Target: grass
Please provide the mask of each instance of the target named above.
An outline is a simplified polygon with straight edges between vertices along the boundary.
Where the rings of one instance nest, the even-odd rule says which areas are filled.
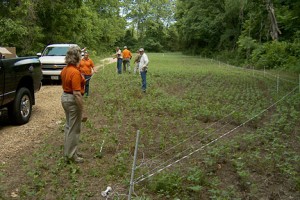
[[[149,54],[150,63],[147,79],[148,87],[146,95],[141,90],[141,79],[138,75],[128,74],[117,75],[115,64],[106,65],[91,79],[90,96],[85,101],[89,119],[82,127],[80,150],[85,154],[86,162],[82,164],[65,164],[62,156],[63,124],[48,138],[44,138],[44,142],[39,149],[24,156],[14,179],[18,184],[18,193],[21,199],[100,199],[102,191],[109,185],[114,189],[110,196],[115,199],[127,199],[137,129],[141,131],[135,180],[134,199],[295,199],[300,198],[300,144],[299,127],[300,107],[300,97],[296,75],[284,74],[284,80],[280,80],[278,88],[276,75],[282,72],[267,72],[237,68],[208,59],[197,57],[185,56],[179,53]],[[6,191],[13,191],[13,181],[7,181],[12,184],[0,185],[0,198],[6,199],[11,196]],[[0,165],[0,178],[5,181],[9,179],[9,170]]]

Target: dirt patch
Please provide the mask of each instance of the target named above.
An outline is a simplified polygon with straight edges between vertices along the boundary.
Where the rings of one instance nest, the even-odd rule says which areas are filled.
[[[36,93],[36,104],[37,105],[33,106],[32,115],[30,120],[27,124],[20,126],[13,126],[9,125],[2,128],[0,135],[1,135],[0,140],[1,145],[0,154],[0,160],[3,162],[7,162],[11,158],[15,157],[23,148],[34,145],[32,143],[39,143],[42,135],[51,133],[51,129],[52,130],[57,127],[63,118],[64,114],[60,101],[60,97],[62,92],[62,89],[60,85],[51,85],[47,86],[43,86],[40,91]]]
[[[13,158],[18,157],[18,154],[24,149],[28,147],[32,147],[39,143],[43,140],[43,136],[51,134],[52,131],[56,129],[64,118],[64,112],[60,101],[60,97],[62,93],[62,89],[61,85],[44,85],[39,92],[36,93],[36,104],[37,105],[33,106],[32,115],[30,120],[27,124],[20,126],[4,125],[0,125],[0,142],[1,146],[0,151],[0,165],[8,162]],[[97,70],[100,71],[105,67],[105,64],[109,64],[117,60],[110,58],[106,58],[100,62],[100,65],[96,66]]]

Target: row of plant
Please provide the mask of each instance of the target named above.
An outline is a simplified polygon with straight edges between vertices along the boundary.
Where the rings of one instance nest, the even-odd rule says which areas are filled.
[[[31,156],[24,158],[23,169],[25,178],[21,181],[21,197],[29,199],[51,197],[63,199],[96,199],[101,197],[101,193],[108,185],[113,188],[112,199],[127,199],[137,129],[141,131],[135,179],[134,199],[264,199],[280,197],[299,197],[300,184],[299,171],[299,132],[300,98],[298,91],[291,92],[296,85],[290,82],[283,82],[278,93],[276,89],[276,78],[267,78],[262,73],[253,75],[252,71],[239,69],[196,57],[184,56],[180,54],[149,54],[150,62],[148,76],[148,89],[146,94],[141,92],[141,77],[137,74],[117,74],[115,64],[107,65],[96,74],[91,81],[91,95],[85,101],[89,119],[83,126],[80,149],[86,156],[87,161],[81,165],[66,165],[62,156],[63,126],[47,138],[41,148]],[[8,188],[1,186],[0,193]],[[289,96],[282,98],[290,92]]]

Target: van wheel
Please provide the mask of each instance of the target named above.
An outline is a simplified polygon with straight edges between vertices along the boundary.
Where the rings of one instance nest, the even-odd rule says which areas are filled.
[[[30,91],[26,88],[20,88],[17,92],[16,97],[14,101],[8,108],[8,115],[10,120],[16,124],[20,125],[24,124],[28,122],[30,118],[32,110],[32,97]]]

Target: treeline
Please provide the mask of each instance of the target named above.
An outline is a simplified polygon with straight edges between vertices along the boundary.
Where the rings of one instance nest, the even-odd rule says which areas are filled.
[[[146,46],[148,51],[178,50],[177,43],[172,42],[174,38],[178,38],[175,26],[170,27],[172,17],[174,13],[175,1],[163,0],[141,1],[123,0],[21,0],[5,0],[0,2],[0,46],[16,46],[18,55],[31,55],[43,49],[47,44],[56,43],[76,43],[83,47],[87,47],[92,50],[97,54],[114,51],[116,46],[122,47],[126,45],[133,51],[142,46]]]
[[[48,0],[2,0],[0,4],[0,46],[16,46],[18,55],[32,55],[50,43],[76,43],[82,46],[86,46],[97,54],[112,52],[115,46],[127,46],[134,51],[143,45],[148,51],[158,52],[169,51],[182,51],[188,54],[215,57],[220,60],[228,61],[236,65],[253,66],[257,68],[284,68],[300,72],[300,0],[150,0]]]
[[[119,17],[119,9],[118,0],[85,1],[79,0],[8,0],[1,1],[0,14],[0,46],[15,46],[19,55],[29,55],[36,54],[37,51],[41,51],[47,44],[54,43],[76,43],[83,47],[86,46],[98,52],[104,51],[108,48],[112,48],[116,41],[120,38],[124,36],[126,23],[125,19]]]
[[[177,23],[176,23],[180,37],[181,44],[184,51],[193,54],[199,54],[209,56],[218,55],[218,59],[223,60],[230,61],[238,65],[254,66],[257,68],[282,68],[289,69],[300,72],[300,0],[187,0],[178,0],[176,15]]]

